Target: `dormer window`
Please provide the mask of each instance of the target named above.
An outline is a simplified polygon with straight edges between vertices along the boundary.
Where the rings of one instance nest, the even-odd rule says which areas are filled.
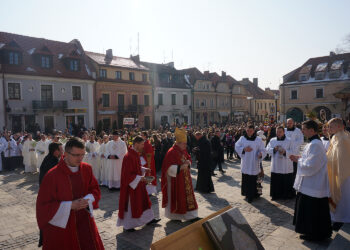
[[[315,70],[315,79],[318,80],[323,80],[325,77],[325,71],[326,73],[328,63],[322,63],[318,64]]]
[[[75,59],[70,59],[69,64],[69,69],[72,71],[79,71],[79,60]]]
[[[15,52],[12,51],[8,52],[8,60],[9,64],[14,65],[19,65],[20,63],[20,54],[19,52]]]
[[[300,78],[299,76],[300,81],[307,81],[308,79],[308,75],[306,74],[300,74]]]
[[[343,63],[345,61],[341,60],[340,60],[333,62],[330,69],[329,76],[329,77],[333,79],[338,78],[341,76],[341,72]]]
[[[51,68],[51,62],[50,58],[51,60],[50,56],[42,55],[41,58],[41,67],[44,68]]]
[[[318,80],[323,80],[325,76],[325,72],[316,72],[315,75],[315,79]]]
[[[305,66],[300,70],[299,75],[299,81],[307,81],[310,75],[311,70],[312,66],[311,64]]]

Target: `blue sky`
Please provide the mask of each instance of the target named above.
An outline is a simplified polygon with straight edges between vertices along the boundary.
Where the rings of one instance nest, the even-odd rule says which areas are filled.
[[[219,72],[225,71],[239,81],[243,77],[259,77],[259,86],[264,87],[277,88],[284,75],[304,63],[308,58],[327,55],[339,45],[346,35],[350,33],[349,20],[350,1],[327,0],[232,0],[202,1],[180,0],[172,1],[164,0],[94,1],[64,0],[56,1],[40,0],[14,1],[0,0],[1,7],[0,24],[0,31],[8,32],[68,42],[75,38],[80,40],[85,50],[102,52],[112,47],[114,55],[128,57],[130,53],[137,54],[137,33],[140,37],[140,55],[142,60],[160,63],[174,61],[177,68],[197,67],[202,71],[207,70]]]

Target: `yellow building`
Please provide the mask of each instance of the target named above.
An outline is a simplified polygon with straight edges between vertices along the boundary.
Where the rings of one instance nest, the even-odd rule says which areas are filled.
[[[140,64],[139,56],[127,58],[113,56],[112,50],[108,49],[105,54],[90,52],[86,52],[87,56],[90,57],[98,73],[95,92],[97,125],[102,123],[104,130],[119,129],[124,127],[124,118],[134,118],[134,126],[147,129],[152,128],[154,118],[152,103],[152,86],[150,82],[148,68]]]

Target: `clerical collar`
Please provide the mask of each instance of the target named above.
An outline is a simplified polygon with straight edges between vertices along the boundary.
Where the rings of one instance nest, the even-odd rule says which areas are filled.
[[[281,138],[277,137],[277,141],[284,141],[286,137],[284,134]]]
[[[75,173],[79,171],[79,166],[77,167],[72,167],[67,165],[71,172]]]
[[[244,135],[247,140],[251,141],[255,141],[256,138],[256,136],[257,138],[256,133],[255,133],[250,137],[249,138],[247,134]]]
[[[310,142],[315,139],[321,140],[320,139],[320,138],[317,134],[309,138],[309,140]]]
[[[291,127],[293,128],[287,128],[287,131],[294,131],[295,130],[295,126]]]

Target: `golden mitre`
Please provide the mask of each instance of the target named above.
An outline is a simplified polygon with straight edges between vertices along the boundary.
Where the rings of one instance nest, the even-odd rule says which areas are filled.
[[[181,128],[176,128],[175,131],[174,135],[175,133],[176,142],[181,143],[187,143],[187,133],[185,129]]]

